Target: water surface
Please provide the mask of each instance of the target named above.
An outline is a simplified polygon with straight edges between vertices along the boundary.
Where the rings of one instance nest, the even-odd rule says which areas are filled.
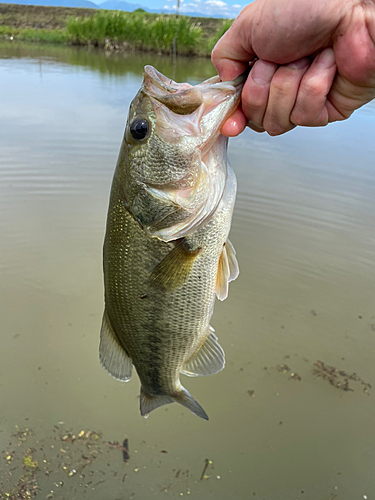
[[[178,81],[199,82],[215,73],[209,61],[180,59],[174,67],[170,59],[149,55],[120,55],[69,48],[4,43],[0,45],[0,239],[2,346],[0,352],[0,449],[4,451],[0,469],[0,499],[22,474],[34,474],[38,482],[38,497],[103,500],[192,497],[197,499],[332,500],[375,498],[375,437],[374,430],[375,394],[366,384],[375,384],[374,361],[375,333],[375,106],[371,102],[346,122],[319,129],[298,129],[276,139],[249,131],[230,141],[229,155],[240,184],[231,235],[242,270],[225,303],[217,303],[212,323],[226,353],[226,370],[213,377],[184,380],[184,384],[210,415],[210,422],[202,421],[177,404],[158,409],[145,421],[138,413],[139,382],[136,376],[127,385],[114,381],[99,366],[97,350],[103,303],[101,255],[110,185],[130,101],[140,86],[143,65],[151,64]],[[87,440],[69,442],[69,429],[76,437],[81,430],[102,432],[95,461],[77,471],[83,454],[93,453]],[[351,390],[346,392],[313,373],[318,360],[341,371],[332,381],[337,385],[356,372],[348,382]],[[123,463],[122,451],[105,443],[129,440],[130,461]],[[13,436],[16,426],[27,429],[24,442]],[[39,462],[37,471],[23,463],[26,455]],[[206,458],[210,463],[201,480]]]

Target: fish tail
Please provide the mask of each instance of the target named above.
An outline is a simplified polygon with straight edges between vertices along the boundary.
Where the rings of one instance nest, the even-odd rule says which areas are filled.
[[[182,387],[180,392],[176,396],[175,394],[174,400],[178,403],[186,407],[192,412],[198,416],[206,420],[210,420],[208,416],[204,410],[185,388]]]
[[[150,395],[144,392],[142,387],[141,389],[140,400],[140,412],[142,416],[147,417],[151,411],[157,408],[170,403],[176,402],[186,407],[192,412],[203,419],[208,420],[208,417],[204,410],[190,394],[187,390],[182,387],[180,391],[173,396],[165,395]]]

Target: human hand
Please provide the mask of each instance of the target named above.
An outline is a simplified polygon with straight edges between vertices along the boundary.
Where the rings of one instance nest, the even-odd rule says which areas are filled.
[[[222,134],[229,136],[239,135],[247,125],[255,131],[278,135],[287,132],[297,125],[308,126],[323,126],[334,121],[347,119],[354,111],[375,97],[375,0],[284,0],[257,0],[243,9],[231,27],[218,42],[212,52],[212,61],[222,81],[231,80],[246,70],[249,62],[257,58],[242,91],[241,106],[222,127]]]

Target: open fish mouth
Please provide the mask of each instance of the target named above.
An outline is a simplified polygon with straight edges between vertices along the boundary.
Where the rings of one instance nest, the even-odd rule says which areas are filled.
[[[217,75],[195,86],[185,83],[178,83],[164,76],[151,66],[146,66],[144,70],[144,79],[141,91],[149,100],[154,110],[157,135],[163,143],[194,151],[194,155],[199,155],[198,166],[195,171],[191,170],[187,173],[187,178],[180,178],[177,184],[148,185],[147,191],[152,200],[163,199],[188,215],[181,221],[171,226],[165,226],[160,219],[149,225],[143,226],[144,230],[152,236],[168,241],[184,237],[196,230],[209,220],[218,206],[223,195],[227,177],[227,138],[219,134],[222,125],[238,106],[243,85],[247,75],[243,75],[230,82],[221,82]],[[195,176],[195,182],[191,182],[191,175]]]
[[[191,85],[187,83],[178,83],[166,77],[151,66],[145,66],[144,71],[143,92],[150,98],[155,112],[159,136],[167,141],[180,140],[182,134],[186,137],[201,136],[200,147],[202,156],[212,147],[213,143],[219,135],[221,127],[226,120],[235,110],[239,102],[240,96],[247,74],[241,75],[231,82],[221,82],[219,77],[215,76],[197,85]]]

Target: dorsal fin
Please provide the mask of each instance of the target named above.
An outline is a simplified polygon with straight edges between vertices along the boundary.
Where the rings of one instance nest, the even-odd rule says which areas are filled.
[[[209,325],[209,332],[207,337],[194,353],[184,364],[181,373],[190,376],[203,376],[215,374],[222,370],[225,365],[225,355],[223,350],[218,341],[213,328]]]
[[[132,372],[132,361],[120,344],[115,333],[114,332],[105,310],[103,317],[100,338],[99,355],[100,363],[115,379],[126,382],[130,380]]]

